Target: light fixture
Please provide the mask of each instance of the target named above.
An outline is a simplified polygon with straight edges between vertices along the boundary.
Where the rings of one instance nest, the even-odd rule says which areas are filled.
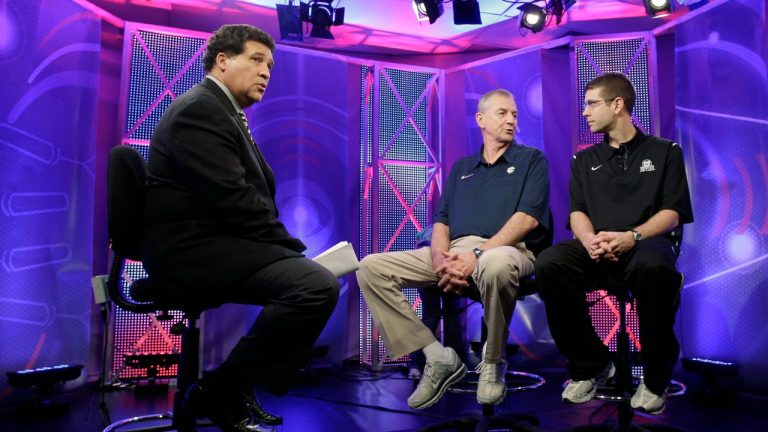
[[[19,388],[31,388],[34,394],[34,398],[37,402],[46,404],[50,402],[52,396],[63,387],[64,383],[80,377],[83,367],[82,365],[76,365],[63,364],[59,365],[46,367],[41,367],[13,372],[6,372],[7,380],[9,386]]]
[[[307,3],[300,3],[300,12],[301,20],[312,24],[312,28],[310,33],[310,37],[329,39],[335,39],[330,30],[331,26],[343,25],[344,21],[345,8],[334,8],[332,5],[332,0],[311,0]]]
[[[520,28],[525,28],[530,30],[534,33],[541,31],[544,27],[546,23],[546,13],[545,9],[532,3],[528,3],[520,6],[517,9],[521,11],[519,24]]]
[[[672,5],[671,0],[644,0],[647,15],[654,18],[661,17],[665,16],[671,13]]]
[[[418,17],[426,17],[429,21],[431,25],[444,13],[444,9],[443,0],[412,0],[414,1],[413,5]]]
[[[276,9],[279,23],[279,27],[281,40],[298,41],[303,41],[303,36],[300,13],[300,6],[293,6],[293,0],[289,0],[289,4],[276,4]]]
[[[453,19],[455,25],[475,25],[482,24],[478,0],[453,0]]]
[[[681,362],[683,369],[688,372],[696,373],[703,377],[705,384],[711,389],[715,388],[717,379],[722,378],[733,378],[739,375],[739,365],[732,362],[697,357],[695,358],[683,358]]]

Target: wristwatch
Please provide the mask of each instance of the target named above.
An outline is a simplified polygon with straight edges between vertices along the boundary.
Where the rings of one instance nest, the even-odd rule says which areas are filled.
[[[479,260],[479,259],[484,252],[485,251],[478,248],[473,248],[472,251],[477,259]]]
[[[638,242],[643,239],[643,235],[639,232],[635,230],[631,230],[632,235],[634,240],[637,242]]]

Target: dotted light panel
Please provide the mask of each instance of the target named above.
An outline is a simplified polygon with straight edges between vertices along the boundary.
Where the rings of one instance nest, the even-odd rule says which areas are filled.
[[[202,54],[206,40],[202,37],[194,37],[163,32],[135,29],[131,32],[130,55],[130,74],[128,80],[127,108],[125,123],[125,139],[129,142],[148,142],[157,123],[165,110],[175,98],[202,80],[205,75],[202,64]]]
[[[201,81],[205,75],[202,65],[202,55],[206,40],[205,36],[198,34],[192,35],[184,34],[167,29],[162,31],[143,29],[132,23],[125,31],[130,35],[126,42],[130,55],[126,62],[130,65],[125,87],[128,93],[120,95],[126,114],[123,139],[123,144],[128,144],[140,152],[146,161],[149,155],[149,141],[156,125],[165,110],[175,98]],[[136,314],[116,308],[113,323],[112,376],[121,380],[176,377],[177,365],[162,366],[153,368],[139,367],[140,361],[154,355],[169,355],[176,354],[180,351],[181,337],[170,333],[170,327],[183,315],[178,311],[169,311],[176,318],[170,321],[158,321],[153,314]],[[123,276],[123,288],[127,294],[131,280],[147,277],[140,262],[131,262],[126,265]]]
[[[434,187],[435,175],[439,169],[438,153],[432,150],[430,127],[430,96],[437,79],[436,73],[385,68],[377,65],[361,67],[361,175],[360,184],[363,195],[361,199],[361,254],[413,249],[419,231],[432,222],[431,191]],[[375,334],[370,314],[361,295],[360,304],[360,357],[362,362],[373,364],[408,361],[408,356],[397,359],[385,358],[383,341]],[[405,288],[404,294],[420,317],[421,308],[417,289]]]
[[[633,111],[633,120],[638,127],[647,132],[651,131],[649,75],[649,59],[648,38],[631,38],[614,40],[580,41],[575,44],[578,83],[579,143],[577,150],[600,142],[603,138],[602,134],[591,133],[583,116],[584,86],[592,79],[607,72],[621,72],[628,76],[636,91],[636,99]],[[616,332],[618,331],[619,317],[615,296],[609,296],[597,302],[590,310],[592,321],[598,335],[612,352],[616,351]],[[627,327],[630,334],[631,351],[640,351],[639,326],[635,308],[631,308],[627,314]],[[588,293],[587,301],[597,301],[604,295],[603,291]],[[639,375],[639,369],[634,372]]]
[[[636,99],[633,111],[633,120],[637,126],[646,132],[651,132],[649,77],[649,39],[644,37],[627,39],[590,41],[580,41],[575,43],[575,51],[577,64],[579,116],[579,148],[601,142],[603,135],[591,133],[587,124],[581,113],[583,109],[584,93],[584,86],[592,79],[607,72],[623,72],[630,80],[636,89]]]
[[[132,363],[139,362],[153,355],[162,355],[179,354],[181,347],[181,336],[170,334],[170,328],[178,319],[162,321],[158,321],[155,314],[139,314],[122,310],[116,307],[114,317],[115,323],[113,337],[112,376],[121,380],[130,379],[163,378],[175,377],[178,371],[176,364],[152,368],[131,366]],[[124,293],[129,298],[129,289],[132,281],[148,277],[140,262],[128,261],[125,266],[120,284]],[[175,317],[182,317],[181,312],[177,311],[168,312]]]

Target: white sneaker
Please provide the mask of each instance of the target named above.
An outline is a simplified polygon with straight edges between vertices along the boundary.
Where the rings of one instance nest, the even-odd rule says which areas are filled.
[[[477,366],[476,371],[479,375],[477,393],[477,401],[481,404],[490,404],[495,405],[499,404],[504,400],[506,393],[506,371],[507,365],[506,361],[502,360],[497,364],[490,364],[483,361]]]
[[[602,385],[608,380],[614,376],[616,370],[615,367],[610,360],[608,365],[604,371],[594,378],[585,380],[577,381],[571,380],[562,393],[562,399],[564,402],[575,403],[584,403],[592,400],[595,396],[598,387]]]
[[[453,349],[448,347],[449,355],[450,359],[446,361],[427,362],[422,376],[416,389],[407,400],[408,405],[414,409],[423,409],[433,405],[440,399],[448,387],[462,378],[466,373],[467,369]]]
[[[642,381],[640,385],[631,399],[630,403],[632,407],[653,415],[659,415],[664,411],[666,398],[666,391],[661,395],[657,395],[648,389]]]

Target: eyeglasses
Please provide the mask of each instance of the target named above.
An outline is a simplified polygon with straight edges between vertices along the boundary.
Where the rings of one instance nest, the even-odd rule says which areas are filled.
[[[596,100],[589,100],[584,103],[584,109],[594,109],[597,105],[598,103],[602,102],[611,101],[611,102],[617,99],[619,97],[613,97],[615,98]]]

